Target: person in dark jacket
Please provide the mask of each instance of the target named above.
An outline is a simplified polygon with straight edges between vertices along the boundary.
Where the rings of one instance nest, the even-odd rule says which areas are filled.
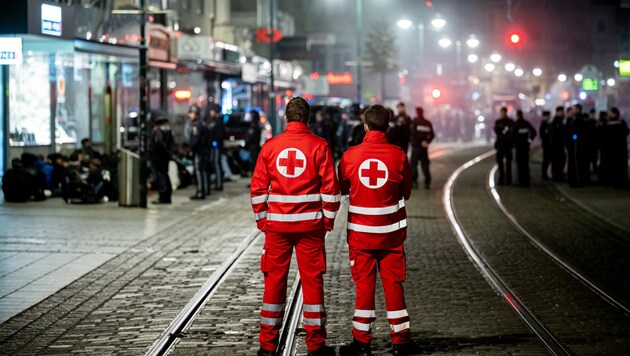
[[[496,153],[496,160],[498,165],[499,175],[498,185],[512,185],[512,160],[513,156],[512,151],[512,126],[514,125],[514,121],[507,116],[507,108],[503,107],[500,110],[500,118],[495,121],[494,130],[496,137],[495,145]]]
[[[550,111],[544,111],[542,115],[542,121],[539,128],[542,151],[543,151],[542,170],[541,172],[543,181],[546,181],[550,179],[549,174],[549,169],[553,155],[552,154],[552,138],[550,116]]]
[[[171,204],[172,186],[168,173],[169,163],[174,155],[175,145],[172,131],[167,116],[158,111],[151,112],[151,118],[154,122],[154,126],[152,130],[151,145],[151,163],[155,173],[157,190],[159,193],[159,200],[152,202],[155,204]]]
[[[249,171],[253,174],[257,160],[261,145],[260,144],[262,134],[262,130],[260,124],[260,115],[258,111],[252,110],[250,113],[251,121],[250,126],[247,131],[245,137],[245,147],[249,153],[249,159],[250,163],[249,167]]]
[[[209,116],[207,124],[210,132],[211,145],[210,156],[210,163],[212,171],[215,175],[215,190],[219,191],[223,190],[223,174],[221,162],[223,151],[223,141],[225,133],[225,127],[222,114],[221,116],[221,106],[214,103],[209,103]]]
[[[423,114],[423,108],[417,106],[416,111],[417,116],[413,120],[411,124],[411,144],[412,150],[410,163],[412,171],[412,188],[418,188],[418,161],[420,161],[424,177],[425,178],[424,183],[425,189],[430,189],[431,180],[432,180],[429,167],[430,163],[428,151],[429,149],[429,144],[431,143],[435,136],[432,123],[425,118]]]
[[[627,122],[621,119],[619,109],[614,107],[610,109],[609,118],[606,131],[606,141],[609,141],[610,158],[609,162],[610,166],[610,182],[613,188],[620,189],[628,188],[628,138],[629,130]]]
[[[189,109],[188,116],[191,123],[191,128],[189,144],[190,149],[194,156],[193,160],[196,179],[197,189],[196,194],[190,198],[196,200],[205,199],[205,196],[210,194],[210,177],[209,166],[212,142],[209,130],[200,119],[200,110],[198,106],[193,104]]]
[[[551,138],[552,160],[551,166],[552,174],[552,178],[554,182],[563,182],[565,179],[564,169],[566,164],[566,155],[565,148],[566,144],[565,129],[565,118],[564,107],[558,106],[555,111],[555,115],[551,123]]]
[[[599,155],[600,157],[598,165],[597,183],[601,186],[610,186],[610,178],[611,174],[610,169],[610,144],[608,136],[608,111],[600,111],[596,131],[596,138]]]
[[[567,112],[566,133],[566,144],[568,156],[568,182],[570,187],[577,188],[584,186],[588,180],[588,152],[586,149],[585,121],[582,112],[582,108],[580,104],[576,104]]]
[[[405,105],[403,102],[399,102],[396,108],[397,112],[394,116],[390,117],[390,131],[388,136],[391,143],[401,148],[405,154],[408,152],[409,143],[411,132],[410,126],[411,118],[407,114],[405,110]]]
[[[369,107],[369,105],[361,109],[360,118],[360,122],[352,128],[351,135],[351,139],[349,145],[350,147],[358,145],[362,143],[364,138],[366,134],[364,127],[365,119],[365,113]]]
[[[4,200],[7,202],[17,202],[21,203],[26,202],[33,196],[32,188],[33,182],[33,177],[23,168],[21,159],[16,158],[11,161],[11,168],[5,172],[2,178],[2,188],[4,195]]]
[[[536,131],[530,122],[525,119],[521,110],[518,110],[516,114],[517,115],[517,119],[512,128],[512,136],[511,140],[514,144],[516,152],[516,161],[517,167],[518,185],[521,187],[530,187],[530,181],[529,158],[530,144],[536,136]]]

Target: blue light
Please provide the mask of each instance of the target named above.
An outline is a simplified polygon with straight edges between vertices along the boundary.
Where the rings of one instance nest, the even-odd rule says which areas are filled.
[[[578,135],[576,134],[575,133],[572,137],[574,141],[577,141]]]

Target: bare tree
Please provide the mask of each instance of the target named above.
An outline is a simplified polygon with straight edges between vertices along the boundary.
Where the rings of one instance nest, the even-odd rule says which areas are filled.
[[[396,39],[392,30],[385,22],[380,22],[375,24],[367,35],[364,54],[365,60],[372,63],[372,71],[380,74],[380,85],[379,102],[385,100],[385,82],[386,74],[395,71],[397,68],[396,57],[397,59],[397,48],[395,42]]]

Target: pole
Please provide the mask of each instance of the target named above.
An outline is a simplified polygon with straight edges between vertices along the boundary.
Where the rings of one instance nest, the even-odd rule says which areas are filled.
[[[363,64],[362,51],[362,21],[363,13],[362,4],[362,0],[356,0],[356,20],[357,46],[357,103],[361,104],[362,98],[362,68]]]
[[[271,66],[270,77],[269,104],[270,111],[269,116],[272,121],[274,128],[274,135],[277,135],[281,133],[281,121],[277,118],[275,104],[276,99],[274,77],[274,60],[275,54],[274,31],[274,0],[269,0],[269,27],[268,34],[269,38],[270,62]]]
[[[148,106],[147,83],[147,52],[145,26],[146,22],[145,9],[145,4],[146,0],[140,0],[140,35],[139,58],[139,96],[140,100],[139,115],[139,124],[140,128],[139,135],[139,154],[140,158],[139,181],[140,200],[139,205],[142,209],[147,207],[147,188],[146,186],[148,173],[147,160],[147,114]]]

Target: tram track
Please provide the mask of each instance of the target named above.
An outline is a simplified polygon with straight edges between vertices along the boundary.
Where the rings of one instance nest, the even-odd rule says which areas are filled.
[[[442,200],[445,213],[453,231],[465,251],[481,273],[495,291],[504,298],[516,313],[540,340],[552,355],[572,355],[565,346],[551,333],[501,277],[497,271],[493,268],[477,249],[470,238],[465,232],[454,208],[453,199],[454,184],[465,170],[482,161],[494,155],[494,150],[491,150],[470,160],[459,167],[451,174],[444,186]]]
[[[513,213],[509,211],[503,203],[495,183],[495,178],[498,166],[494,165],[488,173],[486,181],[486,188],[495,205],[518,231],[524,236],[537,248],[549,256],[549,258],[575,278],[582,283],[608,303],[624,312],[628,316],[630,316],[630,309],[593,281],[577,268],[569,263],[556,253],[548,246],[534,236],[518,221]],[[597,213],[595,216],[599,216]]]

